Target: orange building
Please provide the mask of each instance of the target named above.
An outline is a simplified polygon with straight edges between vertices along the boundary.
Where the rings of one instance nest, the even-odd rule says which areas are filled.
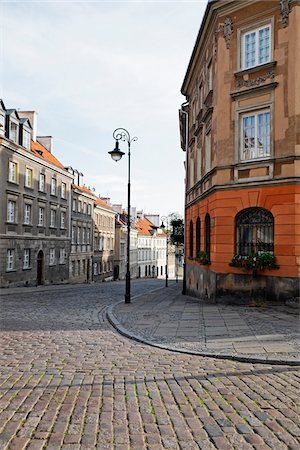
[[[182,147],[186,154],[186,285],[188,294],[213,299],[227,294],[240,296],[251,295],[275,300],[299,295],[299,282],[300,188],[299,184],[300,160],[300,0],[270,0],[266,1],[248,0],[212,0],[208,3],[181,90],[186,99],[180,110]]]

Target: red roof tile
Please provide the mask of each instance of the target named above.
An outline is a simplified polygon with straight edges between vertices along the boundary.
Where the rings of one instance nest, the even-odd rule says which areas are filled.
[[[156,228],[157,228],[149,219],[145,218],[141,220],[139,220],[136,224],[136,226],[138,230],[138,234],[143,235],[152,235]]]
[[[36,141],[31,141],[31,150],[35,155],[44,159],[44,160],[53,164],[60,168],[64,169],[65,168],[63,164],[50,152],[40,143]]]

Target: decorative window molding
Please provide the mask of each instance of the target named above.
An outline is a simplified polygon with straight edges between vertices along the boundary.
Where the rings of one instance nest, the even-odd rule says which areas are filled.
[[[284,28],[288,26],[289,20],[289,15],[291,8],[291,0],[280,0],[280,4],[282,19],[283,26]]]
[[[224,22],[223,29],[223,35],[226,42],[226,48],[229,49],[230,47],[231,36],[233,32],[233,22],[231,18],[229,17],[227,17]]]

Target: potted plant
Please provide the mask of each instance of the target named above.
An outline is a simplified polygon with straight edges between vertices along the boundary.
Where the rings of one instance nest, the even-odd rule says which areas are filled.
[[[270,252],[260,252],[255,254],[245,256],[241,255],[235,255],[232,260],[229,264],[231,266],[240,268],[246,271],[252,270],[254,272],[267,270],[278,269],[279,267],[276,260],[276,256]]]
[[[197,254],[196,258],[195,258],[197,262],[198,262],[202,265],[210,265],[211,263],[208,252],[203,251],[199,251]]]

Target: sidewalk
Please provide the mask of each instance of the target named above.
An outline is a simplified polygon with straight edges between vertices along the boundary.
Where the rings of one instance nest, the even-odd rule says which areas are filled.
[[[134,298],[130,304],[126,304],[122,301],[110,307],[107,312],[108,320],[118,331],[126,336],[154,346],[179,352],[222,358],[237,359],[242,361],[261,362],[296,365],[300,363],[300,321],[298,311],[283,305],[258,307],[244,306],[232,306],[221,304],[211,304],[195,298],[181,295],[181,284],[165,288],[159,289],[154,292]]]

